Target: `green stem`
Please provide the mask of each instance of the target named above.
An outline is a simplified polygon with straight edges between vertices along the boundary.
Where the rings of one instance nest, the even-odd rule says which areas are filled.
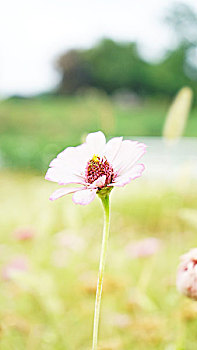
[[[103,196],[99,195],[102,201],[104,212],[104,221],[103,236],[101,252],[100,259],[99,271],[97,284],[97,288],[95,306],[94,322],[93,333],[93,341],[92,350],[97,350],[98,331],[99,321],[100,310],[101,300],[102,291],[103,279],[105,265],[107,252],[108,240],[109,236],[110,216],[109,194],[108,193]]]

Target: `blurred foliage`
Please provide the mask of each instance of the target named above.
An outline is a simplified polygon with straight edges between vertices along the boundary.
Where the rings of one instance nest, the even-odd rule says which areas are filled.
[[[75,92],[82,86],[84,87],[90,85],[91,81],[91,77],[89,64],[78,51],[74,50],[72,50],[68,52],[66,56],[61,56],[57,62],[57,68],[59,69],[63,76],[61,85],[59,89],[60,94],[61,93],[72,94]]]
[[[189,70],[187,60],[188,47],[184,45],[179,46],[176,50],[167,52],[164,60],[156,64],[151,64],[144,61],[140,57],[135,43],[121,43],[115,42],[109,39],[105,39],[91,49],[84,51],[74,51],[77,59],[72,61],[72,70],[70,67],[69,58],[72,54],[72,50],[60,58],[58,63],[62,73],[62,80],[58,92],[63,94],[76,93],[78,90],[89,86],[98,88],[103,90],[109,94],[121,89],[127,89],[141,96],[151,95],[160,96],[173,96],[179,89],[185,85],[192,87],[195,92],[197,92],[196,83],[187,73]],[[193,67],[196,75],[197,69]]]
[[[87,133],[102,130],[108,138],[112,136],[131,136],[161,136],[168,105],[160,100],[156,102],[147,101],[129,100],[125,105],[125,101],[109,99],[107,96],[95,91],[90,92],[86,95],[66,98],[58,97],[54,97],[38,99],[13,99],[2,101],[0,105],[1,134],[0,139],[0,166],[29,169],[46,170],[51,159],[53,159],[60,151],[69,146],[75,146],[81,143]],[[197,110],[193,109],[184,135],[191,136],[197,136]]]
[[[168,52],[163,60],[159,63],[152,64],[144,61],[139,55],[136,43],[119,43],[109,39],[105,39],[91,49],[82,51],[75,50],[75,58],[72,62],[72,67],[71,69],[69,59],[72,55],[72,51],[67,52],[66,54],[62,55],[58,62],[59,68],[62,73],[62,79],[59,88],[58,93],[62,94],[75,93],[80,89],[87,87],[95,87],[104,90],[106,93],[111,94],[118,90],[125,89],[129,90],[141,96],[173,96],[182,87],[186,85],[190,86],[197,93],[196,81],[193,81],[187,73],[187,58],[188,46],[182,45],[176,49]],[[79,73],[75,74],[75,72],[81,72],[79,77]],[[197,69],[195,71],[197,75]]]
[[[176,38],[178,42],[178,45],[195,46],[197,45],[197,13],[190,6],[185,3],[179,2],[175,2],[169,10],[168,14],[165,16],[164,20],[168,26],[172,29],[175,34]]]
[[[75,206],[69,196],[52,203],[48,199],[51,192],[57,188],[56,184],[45,181],[41,177],[23,173],[1,172],[0,180],[3,185],[0,189],[1,204],[0,215],[1,228],[0,261],[1,270],[17,256],[27,257],[29,269],[24,273],[5,281],[0,273],[1,284],[0,295],[0,327],[1,331],[0,346],[2,350],[14,349],[19,350],[86,350],[91,348],[95,292],[102,235],[102,209],[98,198],[88,207]],[[112,190],[112,214],[109,251],[104,282],[99,344],[101,350],[129,350],[133,348],[140,350],[160,350],[179,349],[196,350],[197,307],[195,303],[179,295],[175,288],[176,272],[180,255],[197,245],[196,222],[191,224],[189,214],[186,219],[182,210],[193,213],[197,206],[197,189],[192,183],[184,193],[175,183],[167,188],[155,182],[147,182],[142,178],[135,181],[124,189]],[[149,237],[161,238],[162,249],[152,257],[131,260],[127,253],[126,246],[134,241]],[[14,231],[27,226],[33,228],[34,236],[28,241],[17,241]],[[63,245],[59,239],[61,234],[75,238],[76,242],[84,241],[80,249]]]
[[[104,39],[97,45],[93,48],[83,53],[89,63],[91,67],[92,79],[92,85],[98,88],[102,89],[108,93],[111,93],[119,89],[130,89],[137,93],[141,93],[145,92],[146,88],[146,83],[148,78],[146,69],[148,65],[140,59],[138,53],[136,44],[132,43],[118,43],[113,41],[109,39]]]
[[[75,146],[80,143],[87,133],[99,130],[103,131],[107,137],[114,136],[161,136],[165,118],[169,104],[180,88],[187,85],[193,90],[195,102],[197,94],[197,72],[194,62],[195,40],[187,28],[187,34],[182,30],[176,49],[168,52],[162,62],[153,64],[146,62],[140,57],[136,43],[119,43],[106,38],[89,50],[72,50],[59,58],[56,66],[63,76],[58,92],[59,96],[53,92],[43,94],[36,98],[28,99],[14,97],[4,101],[0,101],[0,166],[29,169],[46,170],[50,160],[56,156],[58,152],[71,145]],[[188,27],[192,16],[191,25],[195,29],[195,14],[187,6],[187,11],[182,5],[173,7],[167,20],[173,27],[174,32],[181,33],[181,28]],[[184,136],[197,136],[196,107],[192,112]],[[193,28],[192,33],[196,33]]]
[[[58,68],[61,73],[61,82],[57,92],[60,94],[72,94],[85,87],[95,87],[104,90],[106,93],[111,94],[120,89],[127,89],[141,96],[172,96],[176,94],[179,89],[186,85],[191,87],[197,96],[197,89],[196,85],[197,79],[196,53],[197,37],[197,15],[192,8],[185,4],[179,3],[175,3],[169,10],[165,18],[165,22],[172,30],[176,44],[175,48],[168,51],[160,62],[154,63],[146,62],[139,54],[137,43],[131,42],[116,42],[110,39],[103,39],[90,49],[82,50],[72,50],[62,55],[59,59],[57,63]]]

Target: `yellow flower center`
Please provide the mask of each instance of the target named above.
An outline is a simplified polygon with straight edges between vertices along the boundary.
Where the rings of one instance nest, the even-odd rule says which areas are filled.
[[[100,161],[100,158],[98,157],[99,156],[94,154],[92,158],[92,161],[95,162],[95,163]]]

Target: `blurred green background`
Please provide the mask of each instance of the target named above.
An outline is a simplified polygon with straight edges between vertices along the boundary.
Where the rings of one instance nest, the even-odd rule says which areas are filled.
[[[75,146],[81,143],[88,132],[101,130],[106,134],[107,138],[114,136],[132,136],[136,139],[139,136],[162,136],[162,131],[169,105],[166,101],[154,100],[146,100],[141,103],[130,104],[120,101],[116,102],[108,96],[104,94],[100,94],[96,91],[92,91],[87,94],[89,95],[65,97],[50,97],[30,99],[11,99],[1,102],[0,108],[1,128],[2,134],[0,138],[0,161],[3,167],[8,167],[19,169],[46,171],[49,163],[59,152],[69,146]],[[187,136],[197,137],[197,108],[193,106],[184,134]]]
[[[121,42],[110,39],[103,39],[88,49],[74,49],[67,52],[56,59],[54,67],[59,73],[59,82],[53,89],[31,97],[19,95],[12,96],[0,101],[0,163],[4,167],[10,167],[20,169],[33,169],[45,171],[50,160],[59,152],[69,145],[76,146],[88,132],[102,130],[108,137],[121,135],[126,136],[161,136],[166,114],[174,96],[184,86],[189,86],[194,94],[193,107],[184,136],[197,137],[197,106],[196,102],[197,90],[197,69],[196,65],[197,29],[197,15],[193,9],[185,4],[177,3],[168,10],[164,16],[165,27],[171,30],[176,40],[174,46],[169,48],[159,60],[153,62],[144,59],[142,55],[137,42]]]
[[[56,184],[44,181],[43,177],[21,173],[2,172],[0,193],[1,199],[1,209],[0,213],[1,229],[0,262],[4,273],[1,278],[0,306],[1,324],[0,348],[4,350],[13,349],[71,350],[91,348],[91,343],[94,305],[99,258],[102,235],[102,209],[98,199],[87,207],[75,206],[69,196],[52,203],[48,199],[49,194],[57,188]],[[104,282],[99,339],[99,349],[107,350],[138,349],[188,349],[196,350],[197,303],[177,294],[175,283],[177,266],[180,254],[197,245],[196,227],[197,185],[181,178],[170,187],[155,181],[151,183],[140,179],[122,189],[113,190],[111,195],[112,209],[111,229],[108,256]],[[160,249],[150,256],[133,258],[128,253],[128,245],[149,237],[154,237],[160,241]],[[25,230],[31,234],[31,239],[19,240],[19,233]],[[16,269],[18,258],[27,260],[27,266]]]
[[[75,146],[84,141],[87,133],[102,130],[108,138],[116,136],[133,137],[162,137],[162,131],[171,102],[181,88],[188,85],[194,93],[192,109],[183,136],[196,138],[197,134],[197,68],[196,63],[197,41],[197,15],[193,8],[183,3],[176,3],[165,13],[164,22],[176,39],[160,59],[154,61],[143,56],[138,42],[124,41],[108,38],[102,39],[87,48],[75,48],[57,56],[53,67],[59,73],[59,82],[51,89],[32,96],[25,93],[12,94],[0,100],[0,233],[1,237],[0,252],[1,275],[0,304],[0,350],[85,350],[91,348],[94,305],[102,226],[102,211],[98,198],[88,207],[75,206],[70,197],[51,203],[48,199],[51,193],[58,185],[44,180],[45,173],[51,160],[67,146]],[[185,162],[176,176],[166,183],[166,173],[170,179],[172,169],[167,166],[161,178],[144,176],[125,188],[112,190],[112,224],[110,236],[109,252],[104,286],[99,339],[99,349],[106,350],[196,350],[197,304],[179,295],[176,289],[176,272],[180,255],[197,245],[197,191],[196,180],[191,177],[190,164]],[[128,252],[129,245],[150,237],[158,240],[160,248],[148,257],[132,257]],[[147,161],[147,174],[151,164]],[[168,147],[169,158],[172,148]],[[158,151],[156,163],[160,156]]]

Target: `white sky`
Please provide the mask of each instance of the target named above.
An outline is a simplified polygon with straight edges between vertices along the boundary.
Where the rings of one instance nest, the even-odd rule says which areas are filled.
[[[119,40],[137,40],[143,52],[149,52],[150,57],[159,57],[173,42],[172,33],[162,24],[162,18],[167,8],[175,2],[174,0],[0,0],[0,95],[4,96],[12,94],[23,94],[27,95],[37,93],[49,89],[55,85],[58,80],[58,76],[53,67],[55,61],[58,55],[70,48],[81,47],[89,47],[102,37],[110,37]],[[197,0],[186,0],[183,2],[193,5],[197,10]]]

